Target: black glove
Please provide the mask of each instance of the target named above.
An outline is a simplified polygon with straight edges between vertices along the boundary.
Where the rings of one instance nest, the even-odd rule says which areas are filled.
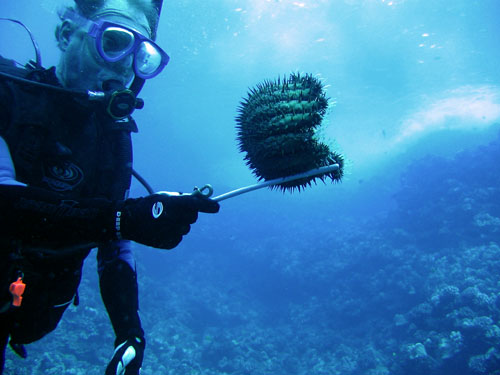
[[[170,249],[176,246],[190,229],[190,225],[196,221],[198,212],[215,213],[219,211],[219,204],[201,193],[182,195],[160,193],[141,198],[116,202],[101,198],[90,198],[79,201],[69,200],[60,194],[32,187],[0,185],[0,238],[9,240],[22,241],[23,245],[49,248],[53,249],[79,246],[94,247],[103,242],[119,239],[128,239],[158,248]]]
[[[105,375],[139,375],[143,359],[145,344],[145,338],[133,337],[118,345],[115,350],[112,358],[106,369]]]
[[[173,195],[162,193],[158,193],[143,198],[129,199],[119,203],[117,207],[116,220],[117,237],[132,240],[153,247],[165,249],[172,249],[180,243],[183,235],[187,234],[190,230],[190,225],[196,222],[199,212],[210,213],[215,213],[219,211],[219,203],[199,194],[185,195]]]

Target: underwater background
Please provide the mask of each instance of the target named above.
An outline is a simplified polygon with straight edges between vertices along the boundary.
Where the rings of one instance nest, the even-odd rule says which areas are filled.
[[[202,215],[176,250],[162,251],[136,245],[141,311],[147,342],[142,374],[210,375],[221,374],[296,374],[305,375],[500,374],[500,29],[498,0],[189,0],[177,1],[165,0],[157,40],[172,58],[164,73],[147,83],[141,94],[146,107],[134,114],[140,130],[134,137],[135,167],[156,190],[185,191],[210,182],[218,194],[256,182],[237,148],[235,122],[238,104],[247,91],[261,81],[297,71],[321,76],[332,102],[321,136],[347,159],[346,174],[341,184],[320,184],[294,194],[265,189],[224,201],[217,215]],[[99,295],[94,252],[86,261],[79,306],[69,308],[56,331],[27,348],[29,356],[24,361],[8,350],[5,374],[102,374],[113,350],[113,333]],[[34,33],[46,67],[57,64],[58,54],[54,37],[58,0],[0,0],[0,16],[21,19]],[[27,33],[16,25],[0,21],[0,54],[24,63],[35,56]],[[134,180],[131,196],[147,194]]]

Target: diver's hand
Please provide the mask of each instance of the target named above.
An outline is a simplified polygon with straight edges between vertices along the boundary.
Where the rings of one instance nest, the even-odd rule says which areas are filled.
[[[145,346],[145,342],[144,338],[134,337],[118,345],[115,350],[112,358],[106,369],[105,375],[139,375],[142,363]]]
[[[117,236],[157,248],[171,249],[178,245],[182,239],[190,230],[190,225],[196,222],[199,212],[210,213],[215,213],[219,211],[219,203],[199,194],[174,195],[163,193],[157,193],[142,198],[128,199],[118,204],[116,215],[116,224]]]

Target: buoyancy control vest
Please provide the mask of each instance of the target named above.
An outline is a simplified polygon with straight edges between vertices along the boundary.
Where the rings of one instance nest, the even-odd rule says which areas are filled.
[[[70,200],[101,197],[112,200],[123,199],[127,196],[130,185],[132,170],[132,149],[130,133],[138,130],[131,116],[121,120],[114,120],[100,107],[60,90],[52,90],[18,81],[0,75],[0,134],[8,145],[16,172],[16,179],[29,185],[57,192]],[[0,319],[9,320],[11,341],[17,343],[27,343],[36,341],[55,328],[65,309],[74,296],[80,281],[82,264],[91,249],[80,249],[72,253],[62,252],[57,254],[24,248],[21,241],[7,242],[0,238]],[[53,68],[46,70],[17,68],[10,60],[0,58],[0,72],[38,82],[53,85],[58,84]],[[9,292],[9,287],[21,273],[27,286],[21,307],[9,307],[13,298]]]

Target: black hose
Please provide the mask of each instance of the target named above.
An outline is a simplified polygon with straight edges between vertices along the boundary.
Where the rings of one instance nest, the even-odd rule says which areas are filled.
[[[42,83],[30,80],[12,75],[2,72],[0,72],[0,77],[5,78],[3,79],[9,80],[32,87],[34,86],[41,89],[46,89],[65,94],[70,94],[80,98],[89,99],[89,92],[84,90],[69,89],[57,86]]]
[[[133,169],[132,170],[132,174],[145,188],[148,192],[150,194],[154,194],[154,190],[152,188],[144,178],[137,172]]]
[[[113,130],[114,151],[116,156],[115,163],[115,170],[111,195],[111,199],[116,200],[125,199],[130,186],[132,174],[132,146],[130,133],[125,130]]]
[[[34,47],[36,56],[35,64],[38,69],[41,69],[42,65],[41,56],[40,50],[36,41],[32,33],[29,28],[20,21],[18,20],[7,18],[3,18],[3,16],[0,20],[4,20],[8,21],[13,22],[22,26],[28,33]]]
[[[114,179],[113,199],[123,199],[123,193],[129,189],[131,180],[131,176],[133,176],[142,184],[149,194],[154,194],[155,192],[146,180],[137,172],[131,167],[133,162],[131,138],[129,131],[116,131],[115,139],[116,145],[116,149],[115,147],[117,157],[116,162],[116,173]]]

